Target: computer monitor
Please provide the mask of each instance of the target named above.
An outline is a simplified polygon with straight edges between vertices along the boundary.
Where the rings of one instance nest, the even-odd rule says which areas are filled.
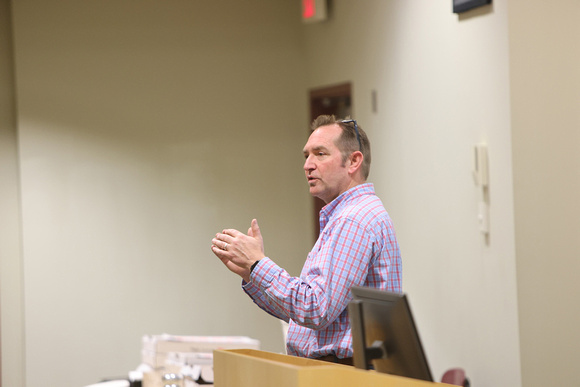
[[[433,381],[432,376],[414,321],[406,295],[388,292],[373,288],[359,287],[353,287],[351,291],[354,299],[349,303],[348,310],[352,333],[354,365],[358,368],[365,369],[374,369],[380,372],[429,381]]]

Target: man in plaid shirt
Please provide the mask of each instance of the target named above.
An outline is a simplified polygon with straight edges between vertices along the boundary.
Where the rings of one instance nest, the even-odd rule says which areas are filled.
[[[352,340],[346,305],[352,300],[350,292],[351,286],[366,286],[394,292],[401,292],[402,267],[400,252],[391,220],[379,198],[375,194],[373,185],[366,182],[370,168],[370,144],[365,133],[354,120],[338,120],[333,116],[319,116],[312,125],[313,132],[303,150],[305,159],[304,169],[311,194],[327,203],[320,213],[320,235],[307,258],[300,277],[292,277],[264,254],[263,241],[257,221],[253,220],[247,234],[233,229],[224,230],[212,239],[212,251],[231,271],[241,276],[243,289],[259,307],[276,317],[289,322],[287,349],[289,354],[347,364],[352,364]]]

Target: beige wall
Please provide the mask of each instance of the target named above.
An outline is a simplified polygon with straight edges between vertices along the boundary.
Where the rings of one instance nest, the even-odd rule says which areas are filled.
[[[580,207],[577,203],[580,193],[580,42],[580,3],[574,0],[560,1],[557,5],[539,0],[531,1],[512,0],[509,4],[510,20],[510,79],[512,94],[512,117],[517,266],[522,368],[522,377],[524,386],[580,385],[577,362],[580,357],[580,309],[577,305],[580,301]]]
[[[283,351],[281,323],[257,309],[241,291],[239,278],[226,270],[210,251],[211,237],[226,226],[246,230],[254,216],[259,220],[266,243],[266,252],[296,276],[311,245],[310,199],[301,167],[303,160],[301,153],[307,130],[303,56],[299,39],[299,4],[283,1],[268,2],[129,1],[41,1],[13,2],[20,147],[27,386],[77,386],[96,382],[102,377],[122,375],[139,364],[141,340],[143,334],[244,335],[260,339],[265,350]]]
[[[0,227],[3,386],[22,385],[33,387],[48,385],[79,386],[109,375],[121,375],[139,363],[140,336],[147,333],[212,334],[242,334],[260,339],[265,350],[282,351],[280,324],[254,307],[240,291],[238,278],[224,270],[208,250],[212,234],[225,227],[247,228],[251,217],[258,217],[266,240],[266,253],[297,275],[311,242],[310,199],[301,173],[301,152],[307,124],[306,89],[346,81],[354,82],[354,114],[373,140],[372,180],[395,222],[404,257],[404,282],[435,377],[451,366],[463,366],[476,386],[550,385],[554,372],[561,375],[560,385],[578,380],[568,359],[578,358],[577,348],[566,344],[577,342],[578,313],[569,308],[578,298],[578,210],[574,205],[578,192],[578,57],[573,48],[577,41],[577,1],[567,0],[554,9],[540,0],[499,2],[458,18],[447,1],[332,0],[331,18],[322,24],[302,25],[299,20],[299,2],[253,0],[249,2],[215,1],[30,1],[13,2],[18,115],[12,102],[11,61],[1,61],[1,132],[2,189]],[[482,142],[488,144],[490,168],[490,236],[486,238],[478,231],[477,212],[482,193],[472,180],[472,146]],[[9,30],[1,32],[0,49],[9,56]],[[0,16],[7,20],[7,1],[3,1]],[[370,105],[373,92],[377,95],[377,111]],[[18,122],[19,149],[16,142],[15,118]]]
[[[16,121],[11,22],[9,0],[0,0],[0,7],[0,312],[0,326],[2,386],[24,386],[24,334],[22,278],[21,231],[17,144],[17,130]]]

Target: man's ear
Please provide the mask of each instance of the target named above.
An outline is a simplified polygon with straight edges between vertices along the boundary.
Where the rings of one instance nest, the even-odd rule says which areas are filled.
[[[349,173],[355,173],[356,171],[361,169],[364,157],[361,151],[356,151],[352,153],[351,153],[349,157],[350,164],[349,167]]]

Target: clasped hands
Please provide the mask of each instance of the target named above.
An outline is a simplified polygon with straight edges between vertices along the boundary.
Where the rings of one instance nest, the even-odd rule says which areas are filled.
[[[246,234],[234,229],[226,229],[221,232],[216,234],[212,241],[211,250],[222,262],[229,270],[243,278],[246,282],[250,282],[250,267],[257,261],[265,257],[264,252],[264,248],[262,236],[256,219],[252,219],[251,225]]]

